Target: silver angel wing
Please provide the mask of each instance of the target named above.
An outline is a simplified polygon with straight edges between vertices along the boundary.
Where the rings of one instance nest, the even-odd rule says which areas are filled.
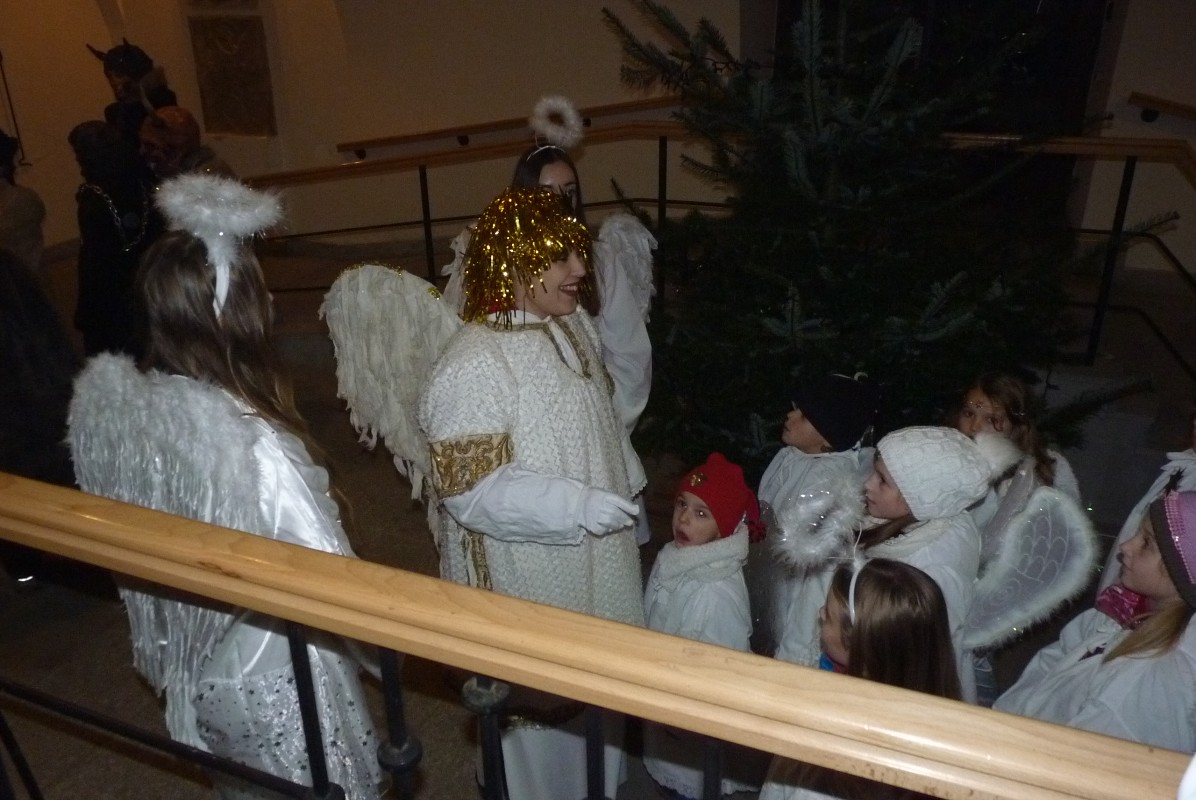
[[[997,550],[977,584],[975,597],[965,625],[962,644],[968,649],[992,648],[1014,639],[1030,626],[1046,618],[1064,602],[1080,593],[1092,577],[1097,553],[1096,537],[1091,522],[1075,502],[1054,488],[1040,486],[1030,496],[1025,508],[1011,518],[999,535]]]
[[[446,343],[463,324],[433,285],[402,270],[377,264],[363,264],[346,270],[333,283],[319,312],[327,322],[337,358],[338,396],[346,400],[350,410],[350,420],[363,442],[372,448],[382,435],[399,472],[412,481],[413,497],[418,497],[430,467],[428,444],[418,424],[419,398],[430,372]]]

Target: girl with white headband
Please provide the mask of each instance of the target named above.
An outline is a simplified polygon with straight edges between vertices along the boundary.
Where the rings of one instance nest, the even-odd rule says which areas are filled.
[[[832,578],[825,604],[820,611],[822,649],[837,672],[950,699],[960,699],[960,685],[944,597],[937,583],[923,571],[897,560],[859,558],[838,568]],[[906,796],[902,790],[879,783],[778,757],[773,760],[759,800],[815,800],[819,798],[885,798]]]
[[[156,201],[173,227],[144,256],[136,283],[149,320],[147,350],[140,366],[127,357],[105,354],[91,360],[78,380],[70,414],[70,442],[78,483],[85,491],[313,549],[353,557],[324,468],[312,460],[306,430],[273,347],[271,302],[262,271],[246,241],[281,219],[277,199],[225,178],[188,175],[163,184]],[[279,619],[178,594],[167,587],[125,581],[121,589],[130,619],[135,665],[156,692],[166,695],[166,726],[174,739],[299,783],[311,782],[288,642]],[[358,679],[358,664],[340,639],[312,632],[308,648],[329,775],[352,798],[378,798],[381,781],[375,736]],[[218,792],[225,798],[257,795],[219,779]]]

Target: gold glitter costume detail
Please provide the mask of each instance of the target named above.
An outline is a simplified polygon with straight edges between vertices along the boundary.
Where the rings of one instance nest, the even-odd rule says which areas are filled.
[[[498,314],[498,327],[510,328],[515,307],[515,288],[518,283],[534,296],[538,279],[554,262],[566,258],[570,252],[576,252],[590,271],[592,238],[584,225],[569,213],[562,199],[545,188],[511,187],[490,203],[483,212],[474,229],[465,255],[464,280],[465,301],[461,317],[468,322],[485,320],[489,314]],[[582,282],[582,292],[588,292],[590,282]]]
[[[513,461],[513,449],[509,436],[505,434],[485,434],[431,443],[432,476],[438,496],[442,499],[459,495],[471,490],[479,481],[499,467]]]
[[[462,546],[466,563],[470,565],[469,576],[471,585],[488,590],[493,588],[489,566],[485,550],[485,538],[483,534],[464,528]]]

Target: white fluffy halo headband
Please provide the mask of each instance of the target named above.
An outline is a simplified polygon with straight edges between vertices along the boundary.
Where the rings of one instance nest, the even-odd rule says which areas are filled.
[[[537,143],[543,142],[542,146],[552,146],[566,151],[581,142],[584,124],[580,114],[570,100],[562,95],[544,96],[538,101],[528,122],[536,136]]]
[[[272,194],[251,189],[235,180],[208,174],[180,176],[164,182],[158,191],[155,202],[166,218],[170,229],[187,231],[203,241],[216,274],[216,282],[213,306],[218,319],[226,301],[229,287],[231,266],[245,240],[268,229],[280,221],[282,214],[278,198]]]

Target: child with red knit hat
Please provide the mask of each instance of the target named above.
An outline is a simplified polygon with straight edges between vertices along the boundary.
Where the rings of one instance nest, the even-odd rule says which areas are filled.
[[[648,628],[746,652],[752,627],[747,590],[743,574],[749,541],[763,534],[756,496],[745,482],[741,468],[727,460],[721,453],[712,453],[706,462],[687,473],[677,486],[672,521],[673,540],[662,548],[651,572],[644,597]],[[653,779],[672,796],[688,798],[702,797],[702,743],[691,734],[651,723],[645,725],[644,763]],[[748,759],[727,757],[728,772],[722,783],[724,793],[758,787],[758,778],[751,785],[733,776],[737,764],[747,763]]]

